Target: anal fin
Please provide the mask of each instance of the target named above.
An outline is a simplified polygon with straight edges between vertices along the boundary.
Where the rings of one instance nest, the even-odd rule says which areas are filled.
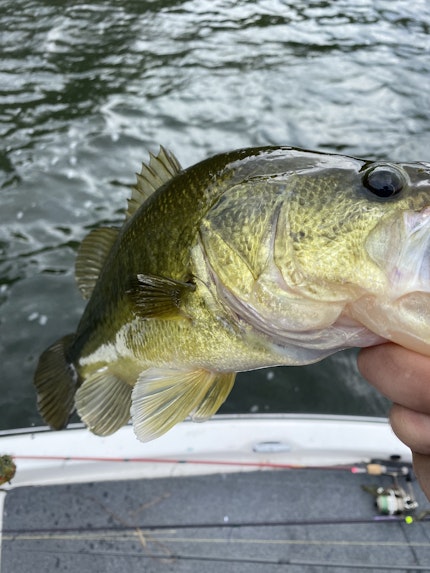
[[[110,372],[108,366],[101,369],[85,379],[83,383],[77,391],[75,401],[77,411],[82,420],[86,425],[94,434],[102,436],[110,435],[126,424],[130,418],[130,411],[132,386],[119,378],[114,374]]]
[[[215,413],[227,397],[234,383],[235,373],[218,373],[201,369],[191,370],[179,370],[181,369],[165,368],[151,368],[141,373],[133,390],[131,411],[135,435],[143,442],[157,438],[193,413],[193,420],[198,421],[206,419]]]

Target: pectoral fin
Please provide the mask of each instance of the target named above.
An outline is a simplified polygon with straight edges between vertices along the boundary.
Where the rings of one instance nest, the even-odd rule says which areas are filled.
[[[130,280],[129,287],[127,293],[134,305],[137,314],[143,318],[179,318],[184,316],[181,312],[181,307],[184,297],[195,290],[195,286],[193,283],[183,282],[163,277],[150,275],[139,274]]]
[[[83,383],[77,391],[75,401],[77,411],[82,420],[91,431],[96,434],[102,436],[110,435],[126,424],[130,418],[130,411],[132,386],[126,382],[120,379],[106,368],[85,379]]]
[[[194,370],[181,370],[165,368],[151,368],[141,373],[133,390],[131,412],[134,430],[138,439],[145,442],[157,438],[169,430],[176,424],[184,420],[190,413],[194,412],[193,420],[202,420],[214,414],[228,396],[234,381],[235,373],[219,373],[207,371],[202,369]]]

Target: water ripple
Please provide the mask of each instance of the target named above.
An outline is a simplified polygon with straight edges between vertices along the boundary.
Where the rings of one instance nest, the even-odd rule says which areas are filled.
[[[336,2],[293,0],[108,0],[65,3],[49,0],[0,0],[0,49],[3,57],[0,75],[0,287],[2,379],[0,383],[5,405],[12,403],[16,392],[24,397],[22,417],[18,406],[0,410],[0,420],[5,428],[25,419],[27,423],[40,420],[35,413],[31,385],[32,370],[39,351],[64,331],[73,330],[82,307],[71,275],[76,246],[87,230],[99,221],[117,222],[124,207],[127,188],[148,149],[155,151],[159,142],[175,150],[184,166],[215,152],[247,145],[288,144],[358,155],[407,160],[428,159],[430,120],[430,4],[425,0],[340,0]],[[359,396],[356,408],[365,408]],[[27,317],[47,317],[41,321]],[[281,388],[274,395],[283,395]]]

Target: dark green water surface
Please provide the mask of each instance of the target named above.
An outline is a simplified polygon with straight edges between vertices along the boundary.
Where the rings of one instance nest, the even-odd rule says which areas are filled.
[[[156,152],[160,143],[173,150],[185,167],[214,153],[244,146],[279,144],[392,160],[430,160],[430,4],[423,0],[342,0],[334,2],[290,0],[89,1],[83,2],[0,0],[0,429],[40,424],[31,378],[39,353],[57,338],[74,330],[84,307],[73,278],[74,258],[80,239],[96,225],[120,222],[131,182],[149,150]],[[241,375],[223,412],[286,411],[381,415],[387,412],[387,403],[362,380],[355,367],[355,353],[351,350],[309,367],[274,369]]]

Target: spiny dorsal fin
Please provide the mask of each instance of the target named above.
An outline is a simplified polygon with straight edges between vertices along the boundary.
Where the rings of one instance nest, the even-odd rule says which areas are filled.
[[[88,299],[92,292],[99,276],[102,268],[115,241],[119,233],[119,229],[106,227],[93,230],[84,238],[78,250],[75,268],[75,274],[78,286],[84,299]]]
[[[135,433],[138,439],[145,442],[157,438],[166,432],[193,412],[195,421],[202,420],[214,414],[227,397],[234,383],[235,373],[218,373],[201,369],[187,370],[153,367],[141,373],[136,384],[133,389],[131,412]]]
[[[106,368],[106,370],[96,372],[91,376],[86,379],[76,392],[75,402],[77,411],[83,421],[86,425],[94,434],[102,436],[110,435],[126,424],[130,418],[130,411],[132,386],[128,383],[120,379]]]
[[[142,168],[140,173],[136,174],[137,178],[137,184],[132,186],[132,193],[128,202],[128,206],[126,214],[126,219],[130,218],[155,190],[174,177],[182,169],[180,164],[172,152],[167,151],[164,147],[160,146],[160,151],[156,157],[151,152],[149,164],[142,163]]]
[[[181,311],[182,302],[187,293],[192,293],[195,289],[195,285],[190,282],[177,281],[169,278],[151,275],[138,274],[129,281],[129,286],[127,294],[132,302],[136,312],[140,317],[145,319],[154,318],[183,318],[184,314]]]

